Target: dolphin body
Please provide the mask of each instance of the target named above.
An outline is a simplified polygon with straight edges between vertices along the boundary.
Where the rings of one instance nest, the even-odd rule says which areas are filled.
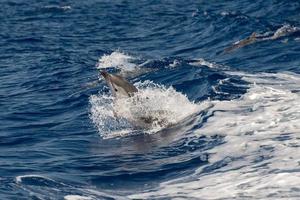
[[[134,96],[134,93],[138,92],[138,89],[132,84],[122,77],[118,75],[114,75],[109,73],[105,71],[100,71],[101,75],[103,76],[111,91],[116,100],[119,98],[129,98]],[[165,117],[167,116],[168,116],[168,111],[160,110],[156,110],[151,112],[147,113],[149,114],[143,113],[138,113],[141,115],[136,115],[134,119],[129,119],[129,120],[135,127],[140,128],[149,128],[154,122],[162,126],[170,125]],[[119,117],[118,113],[115,109],[113,112],[114,112],[115,117]],[[137,101],[143,101],[138,98],[137,96]],[[164,116],[166,116],[164,117],[159,117],[156,115]]]
[[[114,97],[124,96],[131,97],[136,92],[138,92],[137,88],[129,82],[122,77],[118,75],[109,74],[109,73],[105,71],[101,71],[101,75],[103,76],[111,91]]]
[[[278,29],[271,35],[269,33],[261,34],[254,32],[248,37],[235,43],[231,46],[224,49],[223,53],[228,53],[240,48],[244,47],[257,42],[265,41],[270,40],[274,40],[300,32],[300,28],[289,25],[285,25]]]
[[[241,48],[245,46],[249,45],[257,41],[258,40],[257,35],[254,31],[250,36],[245,39],[241,40],[242,41],[237,42],[231,46],[225,49],[224,52],[224,53],[228,53],[236,49]]]

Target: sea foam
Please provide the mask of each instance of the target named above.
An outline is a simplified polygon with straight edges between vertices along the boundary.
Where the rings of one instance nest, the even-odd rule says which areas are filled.
[[[173,198],[181,196],[188,198],[219,199],[244,198],[264,199],[285,198],[295,199],[299,197],[300,171],[296,170],[299,166],[300,154],[298,153],[299,149],[300,117],[300,93],[299,89],[300,81],[300,76],[296,74],[281,73],[275,74],[264,73],[260,74],[248,74],[241,72],[227,72],[233,75],[241,76],[244,80],[252,84],[247,93],[238,99],[227,101],[210,101],[214,105],[210,111],[213,114],[202,127],[193,133],[197,135],[224,135],[226,142],[207,151],[210,165],[214,170],[210,172],[207,166],[200,167],[192,174],[188,176],[161,183],[159,187],[155,190],[129,196],[131,198]]]

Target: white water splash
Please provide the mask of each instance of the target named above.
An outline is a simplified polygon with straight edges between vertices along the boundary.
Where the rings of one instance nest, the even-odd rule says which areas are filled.
[[[28,174],[30,175],[25,175],[17,176],[16,178],[16,182],[18,183],[22,183],[22,180],[25,179],[42,179],[52,181],[54,182],[55,181],[47,177],[40,175],[32,174]]]
[[[171,87],[166,87],[148,81],[141,83],[141,82],[134,84],[139,90],[132,98],[122,98],[116,99],[113,103],[113,97],[100,94],[91,96],[90,101],[91,105],[91,119],[97,127],[101,136],[105,138],[118,136],[122,136],[130,134],[135,134],[137,128],[149,133],[154,133],[167,127],[175,124],[187,117],[201,110],[202,109],[202,105],[190,102],[186,96],[176,91]]]
[[[288,24],[284,25],[281,28],[277,29],[273,36],[272,35],[271,39],[277,39],[281,37],[287,36],[296,32],[300,31],[300,28],[298,27],[292,26]]]
[[[209,161],[212,166],[220,166],[210,171],[204,166],[196,170],[192,175],[161,183],[159,187],[151,191],[129,196],[129,198],[145,199],[186,197],[184,198],[221,199],[300,199],[300,156],[299,152],[300,144],[300,93],[299,89],[300,81],[300,76],[296,74],[269,74],[265,73],[257,75],[253,75],[242,73],[229,73],[241,76],[245,80],[253,84],[246,94],[239,99],[228,101],[211,101],[215,105],[209,112],[214,113],[202,127],[193,134],[200,135],[224,135],[226,143],[215,147],[211,150],[207,151],[210,155]]]
[[[120,69],[124,71],[131,71],[135,70],[137,66],[133,63],[131,62],[136,59],[133,57],[117,51],[113,52],[109,55],[105,54],[101,57],[100,57],[96,66],[99,69],[111,68],[115,68]]]
[[[276,39],[288,36],[292,34],[300,31],[300,28],[295,26],[293,26],[289,24],[286,24],[276,30],[275,32],[271,32],[269,31],[262,34],[256,33],[256,38],[258,39],[257,41],[273,40],[277,40]]]
[[[260,34],[255,32],[256,36],[255,38],[257,39],[256,42],[270,40],[274,40],[291,35],[294,33],[299,32],[300,30],[300,28],[295,26],[292,26],[288,24],[286,24],[276,30],[275,32],[270,32],[270,31]],[[237,44],[242,41],[244,41],[244,39],[235,43],[236,44]]]
[[[220,67],[220,65],[216,63],[210,62],[202,58],[198,58],[200,59],[197,59],[191,62],[189,62],[190,65],[195,66],[205,66],[211,68],[215,68]]]
[[[49,5],[44,7],[46,9],[54,9],[66,11],[66,10],[70,10],[73,8],[70,6],[63,6],[53,5]]]
[[[91,197],[76,195],[67,195],[63,198],[66,200],[93,200],[93,198]]]
[[[169,67],[174,68],[180,65],[180,60],[179,62],[176,58],[173,62],[174,63],[169,64]]]

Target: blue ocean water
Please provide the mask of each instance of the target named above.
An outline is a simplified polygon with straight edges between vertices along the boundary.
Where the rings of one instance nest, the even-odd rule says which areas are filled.
[[[0,5],[0,81],[0,199],[64,199],[68,200],[121,199],[300,199],[300,193],[300,47],[300,2],[288,0],[194,1],[185,0],[169,1],[152,1],[98,0],[72,1],[1,0]],[[103,69],[123,76],[139,88],[139,97],[144,100],[137,106],[128,100],[115,105],[109,90],[98,71]],[[146,114],[153,115],[167,123],[143,128],[136,128],[133,117]],[[122,119],[116,118],[112,113],[117,109]],[[255,40],[248,40],[253,31],[257,33]]]

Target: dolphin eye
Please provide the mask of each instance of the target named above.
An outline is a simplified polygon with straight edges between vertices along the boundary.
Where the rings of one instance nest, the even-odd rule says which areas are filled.
[[[118,92],[117,88],[116,90],[115,88],[115,92]]]

